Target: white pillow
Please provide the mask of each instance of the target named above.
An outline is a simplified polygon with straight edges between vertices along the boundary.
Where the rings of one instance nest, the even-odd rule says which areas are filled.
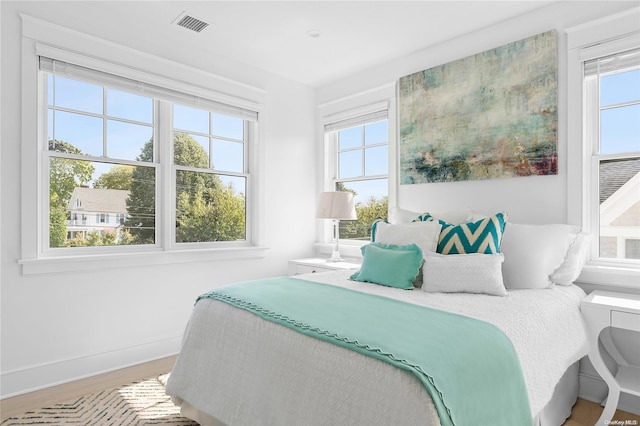
[[[440,223],[434,222],[413,222],[401,224],[390,224],[386,222],[380,221],[376,223],[375,236],[375,242],[386,244],[400,245],[415,244],[422,249],[423,253],[436,251],[441,227]]]
[[[474,212],[471,208],[456,210],[441,212],[433,212],[432,210],[428,210],[429,214],[434,217],[442,220],[450,224],[456,225],[467,222],[469,221]],[[421,212],[414,212],[396,207],[392,207],[389,211],[389,222],[392,224],[397,224],[410,222],[414,220],[419,216],[425,213],[425,211]]]
[[[575,232],[572,226],[561,224],[539,225],[529,225],[506,223],[501,246],[501,251],[504,255],[503,274],[504,284],[507,289],[533,289],[548,288],[553,286],[550,276],[563,263],[568,250],[572,232]]]
[[[424,256],[422,290],[428,292],[440,292],[449,293],[456,292],[475,293],[502,296],[508,295],[503,283],[502,268],[504,257],[501,253],[495,254],[485,254],[477,253],[465,254],[443,255],[436,253],[428,253]]]
[[[553,283],[561,285],[571,285],[579,276],[586,260],[589,246],[593,235],[583,232],[579,232],[572,235],[573,241],[571,242],[563,263],[551,274],[550,278]]]

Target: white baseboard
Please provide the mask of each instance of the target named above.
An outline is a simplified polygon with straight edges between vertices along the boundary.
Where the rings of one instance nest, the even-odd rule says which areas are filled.
[[[608,393],[608,388],[605,382],[601,378],[584,372],[580,372],[579,377],[579,392],[578,396],[583,399],[602,404],[606,398]],[[621,393],[618,405],[618,409],[624,411],[637,415],[640,415],[640,398],[626,393]]]
[[[159,340],[117,350],[70,359],[4,372],[0,376],[1,388],[0,400],[79,380],[143,363],[174,355],[179,352],[182,341],[182,335],[170,338]]]

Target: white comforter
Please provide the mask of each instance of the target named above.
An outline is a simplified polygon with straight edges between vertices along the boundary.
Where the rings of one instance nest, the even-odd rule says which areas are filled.
[[[297,333],[215,300],[205,299],[197,304],[186,332],[182,350],[168,384],[167,391],[177,404],[185,403],[228,424],[439,424],[436,412],[427,393],[417,379],[410,374],[372,358]],[[464,294],[425,293],[419,290],[407,291],[348,280],[349,270],[328,273],[301,275],[296,278],[317,281],[461,314],[492,323],[510,338],[519,357],[528,390],[532,416],[536,417],[550,400],[556,385],[567,368],[587,353],[588,343],[579,308],[584,292],[576,286],[557,286],[553,289],[535,290],[512,290],[506,297]]]

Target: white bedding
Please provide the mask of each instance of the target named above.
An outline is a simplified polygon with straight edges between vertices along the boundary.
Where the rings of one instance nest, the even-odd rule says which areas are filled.
[[[191,406],[227,424],[417,424],[438,425],[439,421],[430,398],[418,380],[410,374],[377,360],[304,335],[258,318],[252,314],[211,299],[204,299],[197,304],[186,332],[182,350],[167,386],[167,391],[179,406],[185,400]],[[586,354],[588,347],[586,335],[579,308],[584,292],[576,286],[557,286],[551,289],[509,291],[505,297],[470,294],[425,293],[419,290],[407,291],[347,280],[351,271],[337,271],[328,273],[300,275],[296,277],[354,289],[465,315],[492,323],[510,338],[520,359],[528,391],[532,415],[536,417],[550,400],[556,385],[567,368]]]

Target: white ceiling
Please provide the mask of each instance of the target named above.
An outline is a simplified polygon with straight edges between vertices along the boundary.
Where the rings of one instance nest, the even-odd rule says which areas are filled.
[[[277,1],[85,1],[60,2],[59,13],[51,14],[50,9],[43,18],[68,27],[175,60],[184,60],[187,54],[196,64],[222,59],[253,66],[313,87],[317,87],[436,44],[550,4],[555,1]],[[183,12],[212,24],[199,34],[172,23]],[[320,30],[320,37],[312,38],[307,35],[307,30]],[[38,16],[36,5],[32,13]]]

